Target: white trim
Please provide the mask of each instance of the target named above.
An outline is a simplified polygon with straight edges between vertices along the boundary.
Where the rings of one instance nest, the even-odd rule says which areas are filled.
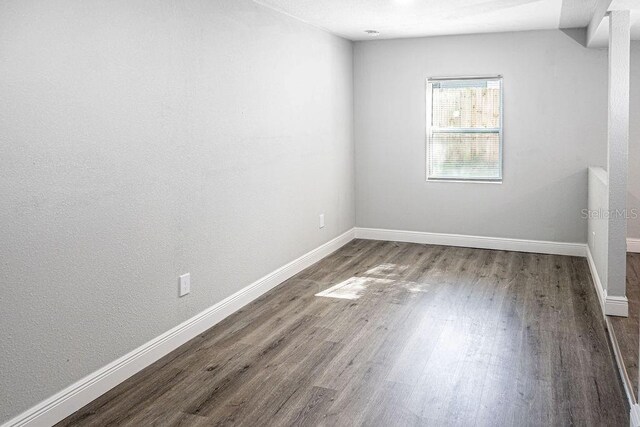
[[[601,281],[593,258],[589,247],[587,246],[586,251],[587,259],[590,270],[603,313],[609,316],[613,316],[628,317],[628,300],[626,297],[614,296],[609,296]]]
[[[633,390],[632,383],[628,375],[622,356],[618,341],[610,318],[605,315],[605,320],[614,354],[615,359],[619,374],[622,380],[623,385],[630,407],[632,407],[636,402],[635,394]]]
[[[607,331],[614,355],[619,374],[623,384],[624,390],[631,408],[630,418],[632,427],[640,427],[640,424],[633,422],[634,412],[634,407],[636,400],[633,390],[633,387],[624,364],[616,335],[608,315],[618,315],[615,310],[621,308],[619,304],[609,303],[610,299],[613,303],[615,297],[607,297],[606,291],[603,287],[596,268],[594,260],[589,247],[587,245],[587,259],[590,270],[593,283],[597,293],[601,308],[601,312],[605,321]],[[624,311],[628,312],[628,304],[625,304]]]
[[[597,271],[595,263],[589,247],[587,245],[586,252],[588,264],[593,282],[595,287],[600,304],[603,315],[606,315],[605,303],[606,297],[606,291],[603,286]]]
[[[265,276],[207,309],[118,359],[101,368],[5,423],[3,427],[27,426],[31,427],[48,426],[55,424],[162,357],[208,329],[271,289],[330,254],[354,239],[355,235],[354,228],[348,231]]]
[[[426,112],[425,162],[426,166],[425,173],[427,182],[453,182],[476,183],[495,183],[502,184],[503,178],[503,141],[504,137],[503,133],[504,97],[504,79],[502,74],[486,77],[477,76],[467,77],[462,76],[458,77],[431,77],[426,79],[426,94],[425,92]],[[433,105],[433,84],[444,81],[464,81],[466,80],[480,80],[495,81],[499,82],[500,88],[500,120],[499,127],[487,129],[459,128],[437,128],[433,126],[433,119],[432,115]],[[432,164],[431,147],[434,133],[442,133],[445,132],[472,133],[497,133],[499,136],[499,177],[484,177],[480,178],[476,177],[438,177],[432,176]]]
[[[640,253],[640,239],[636,238],[627,238],[627,252],[636,253]]]
[[[440,182],[451,183],[455,183],[486,184],[503,184],[503,179],[489,180],[467,179],[468,180],[462,179],[457,179],[435,178],[427,178],[426,181],[432,183]]]
[[[630,426],[633,427],[640,427],[640,406],[639,404],[635,404],[631,406],[630,413]]]
[[[607,295],[605,290],[606,299],[605,297],[605,313],[610,316],[628,317],[628,299],[625,297],[615,296],[611,296]]]
[[[374,240],[380,240],[452,246],[513,251],[575,256],[586,257],[586,243],[571,243],[517,239],[438,233],[423,232],[355,227],[355,238]]]

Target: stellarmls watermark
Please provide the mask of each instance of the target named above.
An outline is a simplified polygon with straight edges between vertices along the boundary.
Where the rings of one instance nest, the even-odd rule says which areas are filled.
[[[636,208],[632,208],[630,209],[617,209],[613,210],[599,209],[595,210],[583,209],[581,211],[581,219],[637,219],[639,210]]]

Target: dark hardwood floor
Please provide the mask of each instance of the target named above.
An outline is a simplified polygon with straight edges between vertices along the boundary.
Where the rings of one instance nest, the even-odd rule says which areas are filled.
[[[172,426],[181,425],[274,425],[486,426],[555,425],[628,426],[628,409],[585,258],[386,242],[356,240],[281,285],[61,422],[59,426],[88,425]]]
[[[614,331],[626,370],[630,380],[634,396],[638,397],[638,364],[640,348],[640,254],[627,253],[627,270],[626,289],[629,306],[629,317],[626,318],[610,316],[609,318]]]

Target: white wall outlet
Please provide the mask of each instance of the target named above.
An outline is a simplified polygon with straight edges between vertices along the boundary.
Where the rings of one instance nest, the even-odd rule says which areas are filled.
[[[325,217],[324,213],[323,213],[319,215],[319,228],[321,229],[325,227]]]
[[[179,296],[181,297],[186,295],[190,293],[190,273],[187,273],[180,276],[179,277]]]

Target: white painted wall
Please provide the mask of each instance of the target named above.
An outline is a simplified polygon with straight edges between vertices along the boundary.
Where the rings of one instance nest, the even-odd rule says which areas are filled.
[[[628,207],[627,195],[628,191],[628,176],[629,158],[628,154],[630,122],[630,12],[626,10],[613,10],[609,12],[608,69],[608,150],[607,167],[608,189],[608,207],[610,211],[618,212]],[[607,295],[626,297],[626,288],[627,217],[621,215],[611,215],[608,220],[607,275]]]
[[[581,210],[587,208],[587,166],[606,164],[607,118],[607,51],[587,49],[562,31],[536,31],[515,33],[356,42],[354,52],[356,163],[356,222],[358,226],[432,232],[567,242],[587,242],[587,221],[581,217]],[[425,182],[425,78],[432,76],[487,75],[504,74],[504,183],[488,184]]]
[[[128,1],[11,0],[0,2],[0,281],[0,423],[310,250],[354,226],[352,44],[245,0]],[[192,294],[178,300],[178,274],[191,272]],[[318,213],[326,213],[326,228],[318,229]]]
[[[627,197],[627,201],[629,209],[636,209],[636,213],[640,214],[640,41],[635,41],[631,43],[630,92],[630,118],[629,151],[628,186],[629,191]],[[640,239],[640,216],[635,218],[630,218],[627,223],[627,233],[629,237]]]

